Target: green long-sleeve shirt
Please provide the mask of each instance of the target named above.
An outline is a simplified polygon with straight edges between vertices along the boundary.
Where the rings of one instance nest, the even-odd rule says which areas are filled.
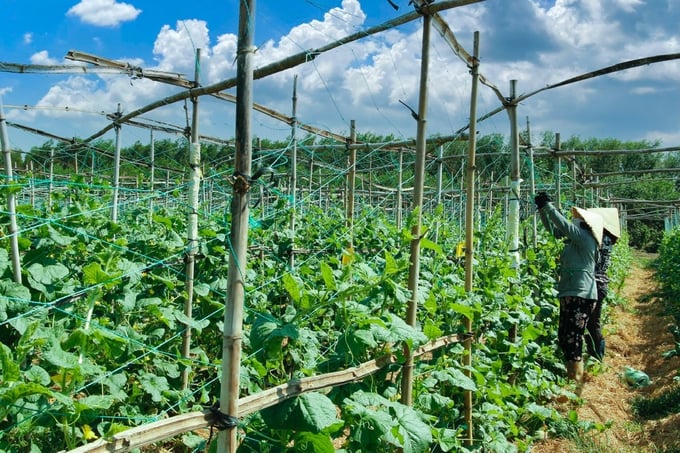
[[[547,203],[544,207],[538,210],[539,214],[544,225],[557,237],[566,237],[565,245],[561,254],[559,265],[558,297],[575,296],[587,299],[597,299],[597,291],[594,272],[597,256],[598,244],[590,230],[582,228],[566,219],[551,203]]]

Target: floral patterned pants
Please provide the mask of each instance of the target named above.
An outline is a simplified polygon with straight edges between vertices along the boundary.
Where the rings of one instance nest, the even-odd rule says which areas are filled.
[[[588,323],[589,318],[595,309],[597,301],[593,299],[588,299],[572,296],[560,297],[560,313],[558,333],[558,340],[566,361],[582,361],[583,338],[585,329]]]

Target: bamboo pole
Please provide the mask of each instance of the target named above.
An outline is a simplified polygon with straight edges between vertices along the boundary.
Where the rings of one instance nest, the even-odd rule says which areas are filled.
[[[477,30],[474,34],[474,57],[471,69],[472,79],[470,113],[470,128],[467,167],[467,198],[465,222],[466,235],[465,240],[465,289],[467,293],[471,293],[473,289],[474,234],[474,215],[475,181],[476,125],[477,95],[479,56],[479,33]],[[472,391],[466,390],[464,394],[464,406],[467,428],[465,444],[471,446],[474,441],[472,411],[473,406]],[[464,326],[467,336],[464,345],[465,351],[464,358],[465,374],[471,378],[472,352],[472,319],[465,317]]]
[[[403,220],[403,159],[404,151],[402,147],[399,152],[399,161],[398,176],[397,199],[397,229],[401,231]]]
[[[154,209],[155,191],[155,149],[154,130],[150,129],[150,188],[149,211],[149,222],[152,218]]]
[[[198,131],[199,110],[198,97],[191,98],[193,109],[192,113],[191,138],[189,157],[189,169],[188,200],[189,208],[187,222],[187,249],[185,259],[185,288],[187,297],[184,306],[184,313],[189,321],[193,316],[194,283],[196,255],[199,244],[198,223],[199,196],[201,185],[201,148]],[[192,330],[188,322],[184,327],[182,347],[182,357],[189,360],[191,354],[191,344]],[[196,49],[195,62],[195,74],[194,78],[196,86],[200,84],[200,65],[201,49]],[[186,390],[189,386],[190,365],[186,365],[182,370],[182,388]]]
[[[47,199],[47,205],[50,209],[52,200],[51,197],[52,193],[54,189],[54,183],[53,185],[54,175],[54,158],[55,154],[54,150],[54,146],[50,146],[50,153],[49,176],[49,181]]]
[[[297,140],[296,136],[297,124],[297,75],[294,75],[294,81],[292,103],[291,134],[291,140],[292,144],[291,157],[290,191],[291,209],[290,227],[291,231],[291,239],[292,243],[291,250],[289,257],[289,266],[292,270],[295,265],[295,253],[296,221],[296,216],[297,204],[296,200],[297,180]]]
[[[12,264],[14,277],[14,281],[20,285],[22,281],[20,255],[18,240],[18,229],[16,211],[16,196],[12,190],[7,191],[7,203],[10,222],[8,234],[10,238],[10,243],[12,255]],[[8,185],[12,184],[13,180],[12,157],[3,105],[0,100],[0,135],[2,150],[4,155],[5,171]]]
[[[527,148],[529,157],[530,165],[530,172],[529,176],[530,180],[530,198],[533,203],[535,195],[535,171],[534,152],[533,147],[531,144],[531,134],[530,121],[528,116],[526,119],[528,143]],[[537,246],[537,219],[535,215],[532,218],[532,235],[533,247],[536,248]]]
[[[407,308],[406,321],[410,326],[415,326],[417,313],[420,266],[420,249],[422,221],[423,196],[425,173],[426,147],[426,122],[428,94],[427,88],[429,63],[430,33],[432,17],[426,13],[423,17],[423,29],[420,77],[419,103],[418,108],[414,190],[412,208],[416,214],[411,230],[410,259],[408,287],[411,293]],[[414,365],[412,352],[406,344],[404,348],[405,363],[403,367],[401,403],[411,406],[412,402],[413,371]]]
[[[511,261],[511,265],[516,269],[519,265],[520,260],[519,249],[519,219],[520,185],[521,181],[520,174],[519,143],[518,123],[517,119],[516,88],[517,80],[510,80],[510,95],[507,108],[507,112],[510,120],[510,145],[511,155],[510,178],[510,185],[507,227],[508,231],[509,249]]]
[[[437,172],[436,189],[436,193],[435,208],[441,205],[442,201],[442,192],[443,170],[443,163],[442,159],[443,155],[443,145],[438,146],[437,163]],[[437,221],[434,236],[434,242],[438,242],[439,236],[440,223],[441,222]]]
[[[353,253],[353,244],[354,232],[353,228],[354,224],[355,198],[356,172],[356,149],[350,149],[348,155],[348,159],[347,190],[347,204],[346,219],[350,237],[349,240],[349,253]],[[347,143],[351,144],[356,142],[356,125],[355,120],[350,120],[350,136]]]
[[[558,210],[561,210],[561,158],[559,154],[560,149],[561,145],[560,140],[560,133],[555,133],[555,151],[558,153],[555,160],[555,184],[556,190],[555,201],[555,205]]]
[[[220,411],[229,416],[237,416],[240,381],[240,370],[245,290],[245,278],[247,263],[247,256],[249,209],[249,200],[252,148],[251,128],[253,69],[255,10],[256,0],[241,0],[239,14],[239,31],[237,49],[237,96],[235,130],[235,172],[231,210],[231,225],[230,238],[233,245],[228,267],[227,300],[224,318],[222,376],[220,402]],[[220,432],[218,440],[218,453],[235,453],[237,449],[237,431],[235,426]]]
[[[112,217],[112,222],[116,223],[118,219],[118,213],[119,209],[118,204],[119,195],[120,173],[121,148],[122,144],[121,135],[121,125],[116,124],[115,129],[115,141],[114,164],[113,184]],[[115,116],[118,117],[122,114],[120,104],[118,104]]]

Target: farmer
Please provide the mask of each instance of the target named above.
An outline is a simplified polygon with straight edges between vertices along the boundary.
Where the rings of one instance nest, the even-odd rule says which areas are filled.
[[[603,220],[601,215],[574,207],[572,211],[572,222],[568,221],[553,205],[548,195],[542,192],[535,197],[535,203],[544,225],[557,237],[565,237],[566,241],[560,257],[559,266],[558,295],[560,306],[558,341],[565,358],[568,378],[574,381],[580,386],[583,382],[583,364],[582,355],[584,331],[597,303],[597,291],[594,272],[599,247],[602,241],[603,229]]]
[[[587,211],[601,215],[603,219],[603,236],[602,243],[600,247],[598,260],[595,267],[595,277],[597,289],[597,303],[595,309],[589,319],[587,329],[590,338],[586,340],[586,347],[589,355],[601,361],[603,360],[605,351],[605,340],[602,332],[601,323],[601,313],[604,301],[608,293],[608,288],[609,278],[607,273],[611,260],[611,256],[614,245],[620,236],[620,228],[618,210],[615,208],[591,208]]]

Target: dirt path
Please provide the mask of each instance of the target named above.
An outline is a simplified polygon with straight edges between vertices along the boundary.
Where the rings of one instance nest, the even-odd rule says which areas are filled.
[[[590,366],[586,383],[582,392],[583,404],[575,408],[580,420],[606,424],[611,422],[611,427],[600,433],[592,432],[576,442],[564,439],[554,439],[543,442],[533,448],[531,453],[588,452],[643,452],[676,451],[680,446],[680,413],[658,420],[641,420],[631,415],[630,400],[637,396],[657,396],[670,386],[677,385],[673,380],[680,368],[680,358],[664,359],[661,354],[674,348],[675,340],[668,328],[676,323],[670,316],[664,316],[662,303],[653,298],[656,286],[652,271],[646,266],[656,255],[635,252],[630,273],[626,279],[622,292],[626,302],[611,309],[605,323],[606,351],[604,363],[601,368]],[[647,373],[651,380],[651,385],[643,388],[632,388],[622,381],[621,376],[627,366]]]

